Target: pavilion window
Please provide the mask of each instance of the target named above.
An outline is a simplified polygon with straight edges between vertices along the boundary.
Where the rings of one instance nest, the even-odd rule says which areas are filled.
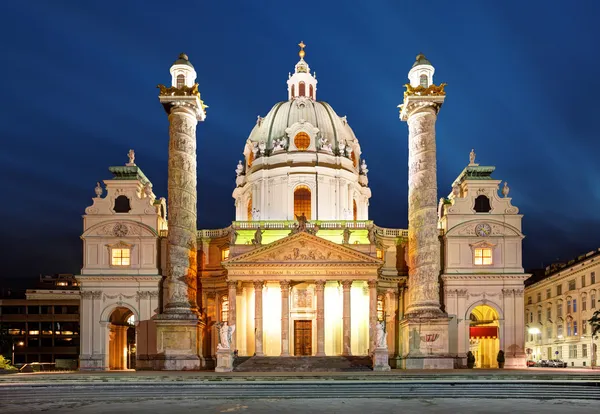
[[[558,325],[557,328],[557,337],[561,338],[563,335],[563,325]]]
[[[576,299],[573,299],[573,313],[576,313],[577,311],[577,304]]]
[[[590,305],[592,309],[595,309],[596,307],[596,297],[595,293],[593,293],[589,296],[591,296],[591,301],[590,299],[591,304],[592,305]]]
[[[185,86],[185,76],[182,74],[178,74],[176,80],[177,88],[180,89],[184,86]]]
[[[491,265],[492,263],[492,249],[490,248],[476,248],[474,254],[474,264],[477,265]]]
[[[595,272],[591,272],[590,279],[590,284],[595,284],[596,282]]]
[[[576,336],[578,335],[578,332],[577,321],[573,321],[573,335]]]
[[[586,311],[587,305],[587,298],[588,297],[584,296],[582,298],[582,311]]]
[[[311,193],[310,189],[306,186],[301,185],[297,187],[294,191],[294,217],[304,215],[307,220],[311,220]]]
[[[563,314],[562,309],[563,311],[562,303],[558,303],[560,304],[557,304],[557,316],[558,318],[562,317],[562,312]]]
[[[425,88],[427,88],[429,86],[428,83],[428,78],[426,74],[422,74],[421,76],[420,74],[420,85]]]
[[[127,213],[131,210],[130,201],[128,197],[124,195],[119,195],[115,200],[113,209],[115,213]]]
[[[299,94],[298,94],[300,97],[304,97],[306,94],[305,88],[305,84],[304,82],[300,82],[299,85]]]
[[[572,332],[572,324],[571,320],[567,320],[567,336],[571,336]]]
[[[550,321],[551,319],[551,311],[552,311],[551,307],[548,307],[546,311],[546,319]]]
[[[130,248],[112,248],[111,251],[111,266],[128,266],[131,264],[130,257]]]

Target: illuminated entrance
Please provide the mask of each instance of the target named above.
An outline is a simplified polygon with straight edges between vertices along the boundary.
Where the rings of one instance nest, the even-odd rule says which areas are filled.
[[[475,368],[498,368],[496,359],[499,349],[499,319],[498,312],[490,306],[486,305],[479,305],[473,309],[470,315],[469,342],[469,349],[475,356]]]
[[[294,356],[312,356],[312,321],[308,320],[295,320],[294,323]]]
[[[111,314],[109,321],[109,344],[108,342],[109,366],[109,370],[118,370],[135,369],[136,338],[135,337],[135,316],[128,308],[122,307],[117,307]]]

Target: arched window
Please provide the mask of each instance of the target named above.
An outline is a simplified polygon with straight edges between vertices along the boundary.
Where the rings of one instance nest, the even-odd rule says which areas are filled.
[[[295,86],[296,85],[292,84],[291,89],[291,97],[294,98],[295,96]]]
[[[127,213],[131,210],[129,198],[128,197],[124,195],[119,195],[115,200],[114,205],[114,209],[115,213]]]
[[[247,166],[249,170],[250,166],[251,167],[254,160],[254,153],[252,152],[250,152],[248,156]]]
[[[352,151],[351,154],[351,159],[353,163],[353,166],[356,168],[358,166],[357,159],[355,153],[355,151]]]
[[[252,207],[253,209],[252,202],[252,197],[250,197],[247,204],[247,220],[250,221],[252,220]]]
[[[183,74],[179,74],[176,79],[177,87],[178,88],[182,88],[185,84],[185,77]]]
[[[314,99],[314,89],[312,84],[310,85],[309,86],[309,95],[311,99]]]
[[[300,132],[295,136],[294,140],[294,144],[298,150],[303,151],[307,149],[309,147],[310,143],[310,139],[309,135],[305,132]]]
[[[306,186],[301,185],[297,187],[294,191],[294,216],[299,216],[304,215],[307,220],[311,220],[311,193],[310,189]]]
[[[353,200],[353,219],[354,221],[358,220],[358,210],[356,200]]]
[[[300,82],[299,85],[299,94],[297,94],[301,97],[304,97],[305,95],[305,84],[304,82]]]
[[[421,76],[420,74],[420,84],[422,87],[427,88],[428,86],[428,78],[426,74],[422,74]]]
[[[484,195],[479,195],[475,200],[474,210],[478,213],[487,213],[491,211],[491,207],[490,203],[489,198]]]

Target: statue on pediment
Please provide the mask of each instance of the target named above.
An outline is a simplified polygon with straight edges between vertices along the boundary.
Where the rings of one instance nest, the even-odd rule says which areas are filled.
[[[303,213],[300,214],[302,215],[295,215],[296,219],[298,223],[297,228],[297,232],[306,232],[307,230],[307,226],[306,226],[308,221],[303,211]]]
[[[262,235],[264,232],[265,231],[260,229],[262,228],[259,226],[256,231],[253,240],[252,238],[252,243],[254,246],[258,246],[262,245]]]
[[[342,235],[343,237],[343,244],[349,244],[350,237],[353,232],[347,227],[345,227]]]

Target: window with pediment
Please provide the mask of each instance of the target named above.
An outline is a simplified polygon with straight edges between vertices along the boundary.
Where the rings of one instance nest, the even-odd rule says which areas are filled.
[[[493,265],[493,251],[496,246],[485,241],[481,242],[470,245],[472,250],[473,258],[473,264],[476,266],[488,266]]]
[[[121,241],[111,245],[107,245],[109,252],[110,267],[127,267],[131,266],[131,254],[133,246]]]

